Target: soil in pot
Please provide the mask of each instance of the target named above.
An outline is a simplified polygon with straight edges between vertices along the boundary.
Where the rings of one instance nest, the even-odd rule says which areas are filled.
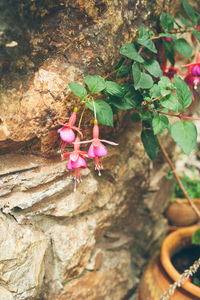
[[[200,246],[198,245],[189,245],[174,255],[171,259],[172,263],[174,266],[179,272],[179,273],[183,273],[185,269],[189,269],[190,266],[193,265],[194,261],[198,259],[199,259],[200,253]],[[200,287],[200,267],[197,272],[192,276],[190,278],[192,283]]]

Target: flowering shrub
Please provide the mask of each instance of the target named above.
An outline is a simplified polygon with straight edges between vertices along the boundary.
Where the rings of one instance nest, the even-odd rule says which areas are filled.
[[[99,173],[103,166],[100,157],[107,156],[107,150],[103,143],[114,145],[118,144],[108,141],[99,139],[99,130],[98,123],[109,126],[113,126],[113,116],[120,110],[129,110],[134,111],[130,118],[135,122],[142,121],[142,127],[141,138],[144,148],[150,159],[154,160],[157,155],[159,147],[158,135],[167,130],[183,152],[189,155],[196,143],[197,135],[196,126],[191,122],[193,118],[187,116],[185,112],[192,102],[192,95],[193,89],[197,89],[200,82],[200,52],[196,58],[196,62],[190,63],[193,52],[192,46],[184,38],[179,36],[181,33],[190,32],[191,38],[191,44],[197,45],[200,40],[200,36],[198,22],[199,15],[186,0],[181,0],[182,4],[188,19],[179,14],[179,21],[175,20],[172,16],[167,13],[163,13],[160,17],[161,29],[161,33],[157,34],[141,26],[139,29],[137,38],[131,43],[126,43],[121,47],[120,52],[122,56],[120,60],[113,71],[104,78],[98,75],[89,75],[84,77],[84,85],[77,82],[70,83],[69,87],[74,94],[80,98],[80,104],[78,108],[82,111],[78,127],[75,127],[77,107],[75,108],[67,124],[62,124],[62,127],[58,131],[63,142],[61,150],[63,159],[69,157],[67,168],[70,170],[75,169],[76,175],[75,182],[80,182],[80,168],[86,168],[84,157],[95,159],[95,168]],[[94,117],[93,139],[89,141],[80,141],[80,137],[82,137],[81,126],[82,119],[87,110],[85,109],[90,109]],[[183,68],[187,68],[187,73],[183,74],[175,64],[177,54],[182,55],[187,62]],[[71,153],[64,153],[66,143],[74,143],[74,151]],[[88,152],[79,151],[81,144],[91,142]],[[170,115],[178,119],[175,123],[170,124]],[[78,136],[75,140],[74,130],[78,132]],[[160,63],[159,58],[162,58],[162,66]],[[123,80],[124,84],[119,84]],[[160,56],[164,53],[164,57]]]

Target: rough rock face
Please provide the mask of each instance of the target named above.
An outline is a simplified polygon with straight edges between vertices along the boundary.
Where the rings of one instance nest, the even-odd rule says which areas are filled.
[[[3,299],[99,299],[119,299],[123,299],[129,291],[133,292],[138,283],[138,278],[145,263],[144,257],[151,256],[158,247],[166,231],[166,222],[160,215],[163,211],[168,199],[166,195],[170,193],[171,183],[163,176],[167,174],[168,168],[159,156],[153,167],[145,154],[143,147],[139,141],[140,126],[127,123],[128,128],[119,140],[119,146],[114,149],[109,149],[109,156],[104,161],[103,177],[99,177],[93,170],[93,164],[87,169],[83,171],[83,181],[79,185],[77,191],[73,193],[73,180],[67,176],[66,163],[55,159],[48,159],[32,155],[8,154],[0,156],[0,177],[2,189],[0,198],[1,212],[1,250],[0,261],[1,271],[0,280]]]
[[[101,128],[101,136],[112,135],[112,139],[119,143],[118,147],[109,148],[109,154],[103,161],[104,166],[103,177],[98,177],[94,170],[93,162],[88,162],[89,169],[82,170],[83,182],[79,184],[77,191],[73,194],[73,182],[66,172],[66,163],[61,161],[57,152],[59,143],[57,134],[58,120],[66,121],[77,99],[69,94],[68,83],[75,80],[81,81],[82,75],[97,74],[103,75],[111,69],[118,59],[120,46],[125,42],[132,40],[139,25],[144,25],[155,30],[158,17],[161,11],[167,7],[164,1],[118,1],[81,1],[27,1],[3,0],[0,4],[0,9],[3,13],[0,25],[0,69],[2,73],[0,107],[0,233],[0,299],[5,300],[37,299],[41,300],[100,299],[113,300],[128,299],[134,292],[147,257],[152,255],[159,245],[166,232],[166,222],[161,216],[171,189],[171,182],[165,178],[168,169],[160,155],[154,163],[149,161],[140,142],[140,126],[129,122],[127,117],[121,116],[121,127],[117,124],[115,129]],[[85,136],[91,134],[91,118],[85,118],[83,125]],[[166,146],[172,147],[167,139]]]

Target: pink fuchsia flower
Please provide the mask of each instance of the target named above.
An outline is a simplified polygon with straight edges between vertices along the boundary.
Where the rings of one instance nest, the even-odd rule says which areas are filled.
[[[82,135],[81,131],[76,127],[74,125],[76,121],[76,118],[77,108],[75,108],[69,119],[69,122],[65,124],[61,123],[59,124],[64,126],[58,130],[58,134],[59,133],[61,138],[64,143],[69,143],[71,144],[75,139],[75,135],[73,130],[76,130],[81,135]]]
[[[88,157],[88,156],[87,152],[83,151],[80,151],[80,139],[78,136],[75,140],[74,145],[74,151],[71,153],[64,153],[62,156],[62,160],[66,159],[68,156],[69,158],[67,165],[68,170],[70,170],[72,174],[72,170],[75,169],[75,176],[74,187],[74,191],[76,191],[76,183],[79,183],[81,180],[80,172],[80,168],[87,168],[87,166],[84,157]]]
[[[196,62],[194,63],[190,63],[186,65],[182,66],[188,68],[188,73],[184,79],[187,84],[192,88],[196,89],[200,82],[200,53],[197,54]]]
[[[93,134],[93,139],[91,140],[80,142],[81,143],[86,143],[91,142],[91,144],[88,151],[88,157],[91,158],[95,158],[95,170],[98,170],[99,177],[101,174],[100,170],[104,169],[101,161],[101,157],[106,156],[108,152],[106,148],[102,143],[102,142],[107,143],[111,145],[119,145],[115,143],[107,140],[105,140],[99,139],[99,129],[97,120],[94,121]]]

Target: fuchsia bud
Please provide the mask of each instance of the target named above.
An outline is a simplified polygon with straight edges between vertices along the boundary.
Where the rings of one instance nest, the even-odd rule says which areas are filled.
[[[172,38],[168,37],[164,37],[164,41],[165,40],[171,43],[172,42]]]

